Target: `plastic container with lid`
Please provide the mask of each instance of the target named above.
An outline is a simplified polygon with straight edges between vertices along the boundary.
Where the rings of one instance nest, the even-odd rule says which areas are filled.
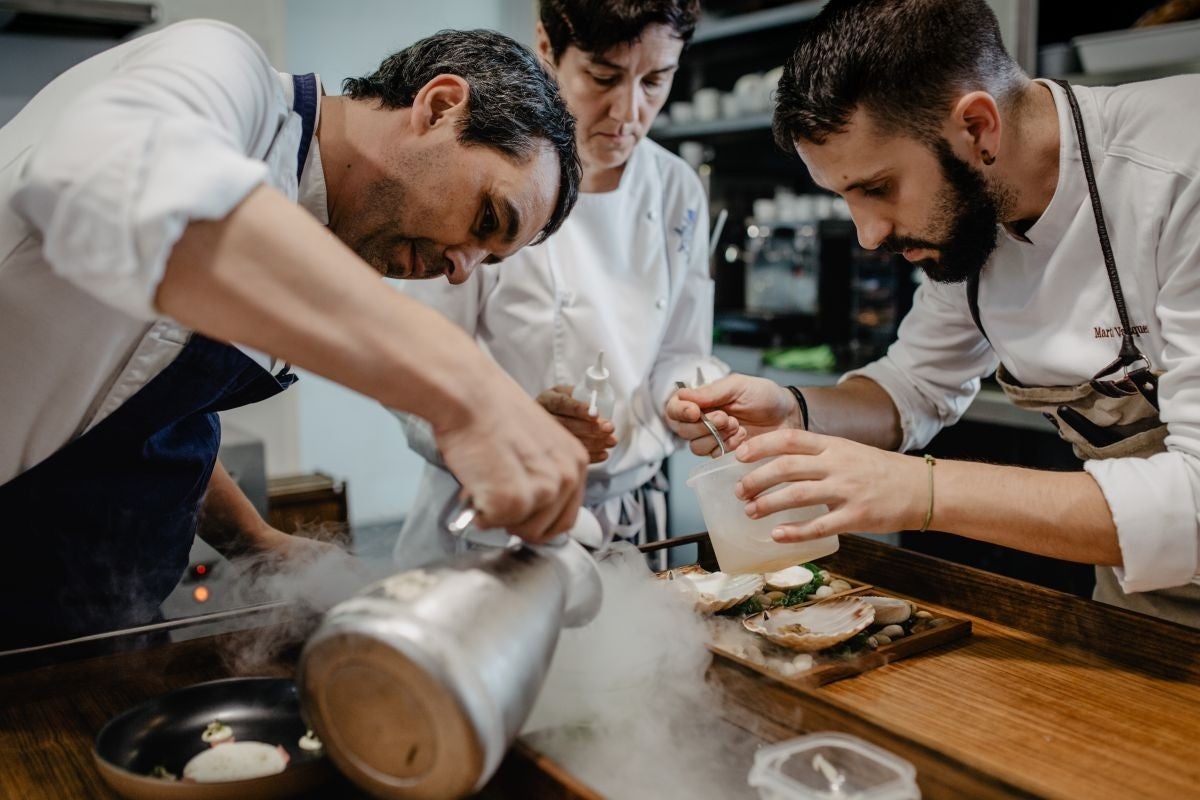
[[[922,796],[915,780],[916,770],[909,762],[885,750],[851,735],[836,733],[815,733],[759,749],[748,777],[749,786],[757,789],[762,800],[918,800]]]
[[[697,494],[701,511],[721,570],[730,573],[746,573],[774,571],[829,555],[839,548],[838,536],[831,536],[811,541],[794,543],[779,543],[772,538],[771,532],[778,524],[805,521],[826,513],[828,509],[823,505],[783,510],[754,520],[745,514],[745,502],[736,497],[734,490],[740,478],[773,459],[764,459],[750,463],[738,462],[734,453],[730,452],[718,458],[702,463],[691,472],[686,484]]]

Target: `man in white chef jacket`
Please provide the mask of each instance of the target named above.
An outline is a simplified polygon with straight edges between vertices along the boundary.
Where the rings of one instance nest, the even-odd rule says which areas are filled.
[[[1200,135],[1200,76],[1186,75],[1104,89],[1028,78],[1004,51],[994,16],[982,0],[833,0],[806,30],[781,79],[774,124],[778,142],[801,156],[815,181],[848,200],[863,247],[890,249],[922,268],[926,277],[888,355],[827,388],[789,389],[741,375],[679,395],[667,412],[698,453],[714,445],[697,423],[699,409],[713,412],[746,461],[783,456],[747,475],[737,490],[752,518],[790,507],[825,504],[830,510],[807,523],[779,526],[777,540],[795,541],[848,531],[940,530],[1048,556],[1097,565],[1096,599],[1200,627]],[[1046,414],[1084,462],[1080,472],[1050,472],[898,454],[921,449],[943,426],[957,422],[991,371],[1014,404]]]
[[[383,286],[379,275],[464,282],[478,264],[500,260],[557,229],[575,201],[579,176],[572,121],[553,83],[529,51],[495,32],[442,32],[387,58],[373,74],[346,82],[346,96],[325,96],[317,76],[277,74],[249,36],[226,24],[197,21],[171,26],[90,59],[56,79],[0,131],[0,526],[9,554],[0,570],[1,643],[19,644],[145,621],[181,576],[199,517],[203,536],[228,553],[291,550],[293,541],[261,520],[216,459],[220,410],[260,400],[288,387],[296,364],[430,421],[447,461],[484,519],[535,542],[569,527],[580,504],[586,452],[446,319]]]

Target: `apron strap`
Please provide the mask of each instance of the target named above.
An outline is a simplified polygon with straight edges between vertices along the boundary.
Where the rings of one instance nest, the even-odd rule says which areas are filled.
[[[1112,294],[1122,327],[1122,343],[1118,361],[1121,366],[1129,366],[1135,363],[1147,361],[1134,342],[1129,318],[1104,216],[1080,109],[1076,96],[1067,81],[1059,79],[1052,80],[1064,90],[1068,99],[1080,146],[1081,159],[1089,192],[1093,213]]]
[[[990,342],[989,338],[981,320],[978,301],[980,284],[980,276],[979,272],[974,272],[968,276],[966,283],[966,291],[969,310],[975,325],[984,338]]]
[[[301,75],[293,75],[293,109],[299,114],[302,124],[301,137],[296,174],[299,182],[308,155],[315,125],[317,106],[317,86],[315,74],[309,73]]]
[[[1081,157],[1093,213],[1112,295],[1122,328],[1122,341],[1118,357],[1096,376],[1110,375],[1123,369],[1150,403],[1157,409],[1157,381],[1150,371],[1150,362],[1136,346],[1119,276],[1105,220],[1080,108],[1073,90],[1066,80],[1053,79],[1065,92],[1072,114],[1072,118],[1079,142]],[[980,285],[980,274],[976,273],[967,278],[966,292],[969,310],[975,325],[983,336],[989,339],[981,320],[978,300]]]

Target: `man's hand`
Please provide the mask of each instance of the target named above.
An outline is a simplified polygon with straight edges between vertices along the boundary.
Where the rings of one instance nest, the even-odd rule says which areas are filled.
[[[769,380],[737,374],[732,374],[710,384],[692,389],[682,389],[670,398],[665,409],[667,423],[676,434],[690,442],[692,452],[698,455],[708,455],[717,449],[717,444],[700,419],[702,411],[718,430],[728,449],[736,448],[749,437],[791,426],[799,426],[798,406],[791,393]]]
[[[496,369],[493,376],[477,376],[477,389],[482,401],[471,408],[466,420],[442,430],[434,429],[434,435],[447,468],[456,476],[479,515],[476,523],[479,528],[500,527],[534,544],[570,529],[583,500],[588,459],[586,450],[575,437],[533,401],[508,376]]]
[[[778,457],[745,475],[734,489],[738,498],[746,501],[746,515],[755,519],[786,509],[824,504],[830,512],[805,522],[779,525],[772,535],[779,542],[803,541],[851,531],[874,533],[921,529],[928,507],[927,466],[922,459],[890,452],[840,438],[798,430],[779,430],[749,439],[736,450],[738,461],[753,462],[774,456]]]
[[[589,415],[587,404],[572,398],[572,387],[568,385],[558,385],[544,391],[536,397],[537,402],[580,441],[587,451],[590,463],[600,463],[608,458],[608,451],[617,444],[613,423],[609,420]]]

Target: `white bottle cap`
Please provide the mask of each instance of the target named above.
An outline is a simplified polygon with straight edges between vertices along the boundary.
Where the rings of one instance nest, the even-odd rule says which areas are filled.
[[[585,380],[588,388],[592,390],[598,390],[609,377],[609,371],[603,366],[604,351],[599,351],[597,358],[596,363],[588,368],[585,373]]]

